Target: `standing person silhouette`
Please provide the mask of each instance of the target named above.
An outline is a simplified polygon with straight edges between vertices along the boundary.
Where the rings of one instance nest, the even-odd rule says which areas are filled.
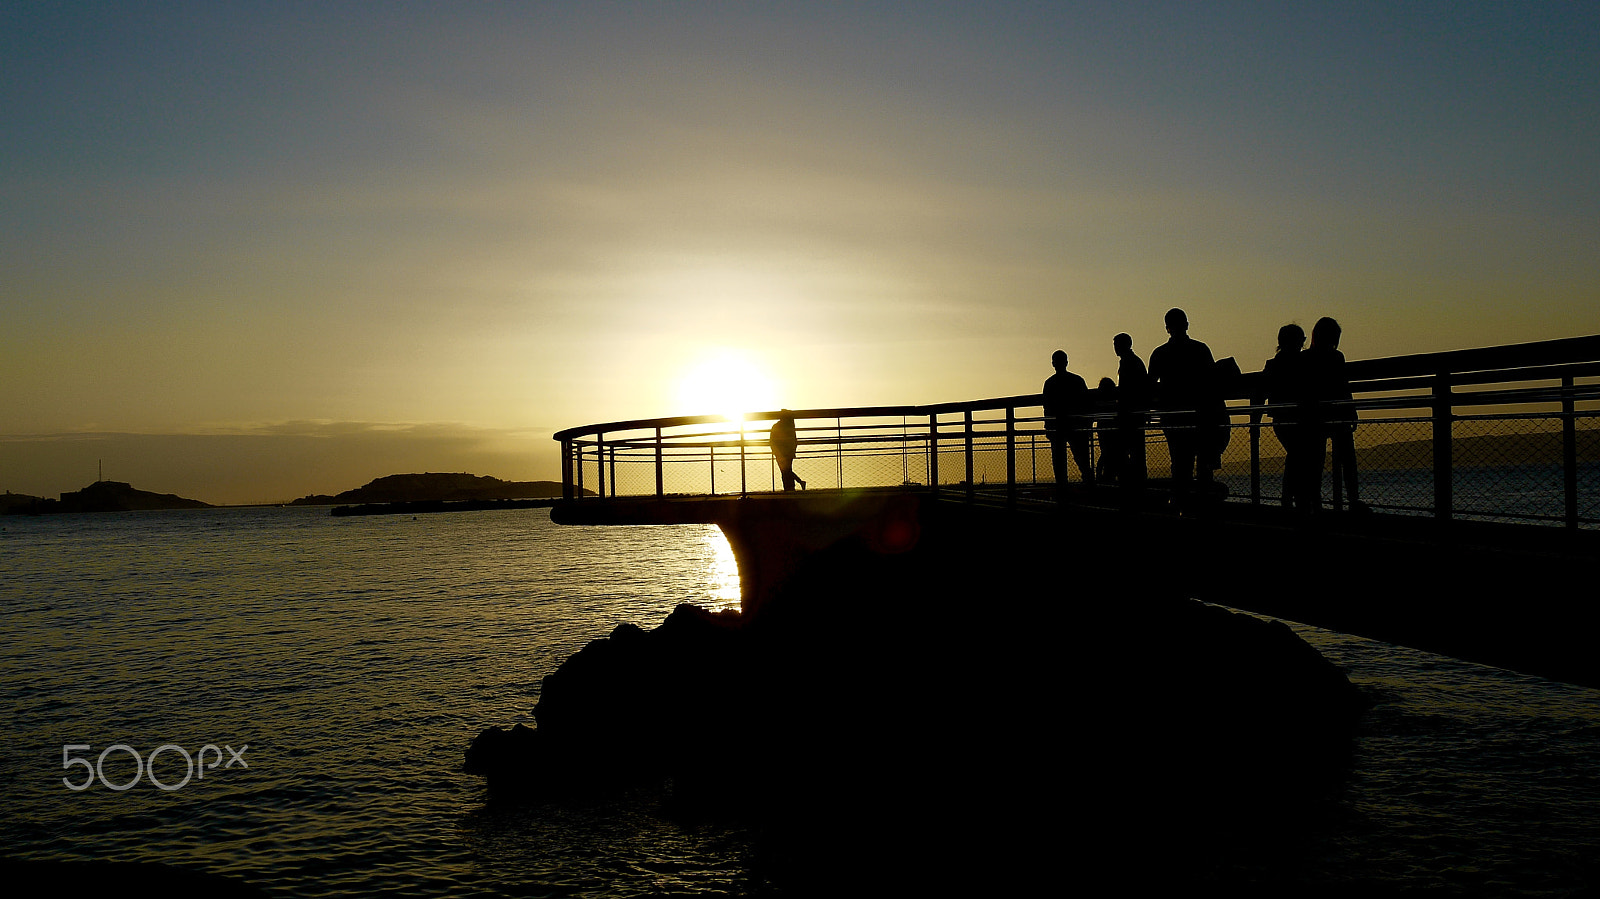
[[[1099,458],[1095,463],[1097,482],[1115,484],[1120,482],[1125,466],[1126,454],[1116,422],[1117,395],[1118,391],[1115,381],[1109,377],[1104,377],[1096,384],[1094,404],[1096,414],[1094,422],[1094,434],[1100,448]]]
[[[1051,360],[1056,373],[1045,381],[1042,392],[1046,434],[1052,448],[1052,465],[1059,498],[1068,478],[1067,451],[1069,447],[1084,485],[1093,486],[1094,471],[1089,452],[1090,424],[1083,416],[1090,411],[1090,395],[1084,378],[1067,370],[1068,356],[1063,350],[1055,350]]]
[[[1264,364],[1265,394],[1257,399],[1272,405],[1273,431],[1285,451],[1282,495],[1281,502],[1285,507],[1294,507],[1306,492],[1306,478],[1315,476],[1308,457],[1311,448],[1305,430],[1299,423],[1302,413],[1300,405],[1305,398],[1302,352],[1306,339],[1303,328],[1291,322],[1279,328],[1275,355]]]
[[[798,482],[802,490],[806,488],[806,482],[794,473],[793,466],[798,446],[798,439],[793,414],[788,409],[783,409],[780,416],[774,423],[769,432],[769,442],[773,456],[781,474],[785,491],[793,491]]]
[[[1145,425],[1151,405],[1151,384],[1145,364],[1132,350],[1132,337],[1126,333],[1118,333],[1113,339],[1113,348],[1119,358],[1117,402],[1117,435],[1124,460],[1119,469],[1121,486],[1132,490],[1142,489],[1147,475]]]
[[[1309,404],[1305,423],[1312,431],[1308,436],[1314,444],[1309,457],[1313,473],[1308,480],[1314,480],[1317,508],[1321,505],[1321,474],[1328,443],[1331,439],[1334,477],[1342,479],[1351,512],[1370,512],[1370,508],[1359,499],[1358,471],[1352,435],[1357,425],[1353,408],[1347,405],[1335,407],[1354,399],[1344,368],[1346,359],[1338,348],[1342,333],[1342,327],[1332,317],[1322,317],[1313,327],[1310,346],[1301,354]]]
[[[1181,308],[1173,308],[1166,313],[1165,324],[1170,340],[1153,350],[1149,366],[1149,377],[1159,390],[1162,423],[1172,461],[1173,486],[1179,500],[1187,499],[1196,478],[1203,483],[1210,483],[1218,451],[1213,384],[1215,363],[1208,345],[1188,337],[1188,318]]]

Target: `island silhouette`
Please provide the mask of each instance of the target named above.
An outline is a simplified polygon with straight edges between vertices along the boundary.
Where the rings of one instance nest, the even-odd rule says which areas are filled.
[[[333,495],[314,494],[294,500],[290,505],[331,505],[343,503],[374,503],[455,502],[537,499],[555,499],[561,496],[562,484],[555,481],[505,481],[497,478],[466,473],[428,473],[395,474],[377,478],[360,487]]]
[[[553,505],[562,495],[562,484],[552,481],[505,481],[492,477],[461,473],[430,473],[390,475],[376,479],[361,487],[334,495],[312,495],[295,500],[291,505],[332,505],[331,514],[336,516],[442,512],[545,507]],[[584,490],[585,495],[594,495],[592,491]]]
[[[289,505],[363,504],[357,508],[363,511],[442,511],[470,508],[510,508],[528,504],[548,504],[561,496],[562,484],[554,481],[509,481],[466,473],[425,473],[393,474],[375,479],[363,486],[334,495],[312,494],[292,501]],[[213,504],[180,496],[135,489],[130,483],[101,480],[77,491],[63,493],[58,500],[6,491],[0,498],[0,514],[34,514],[85,513],[216,508]]]
[[[213,508],[212,504],[171,494],[160,494],[133,488],[129,483],[102,480],[76,491],[61,494],[57,500],[6,493],[3,511],[7,514],[48,514],[138,511]]]

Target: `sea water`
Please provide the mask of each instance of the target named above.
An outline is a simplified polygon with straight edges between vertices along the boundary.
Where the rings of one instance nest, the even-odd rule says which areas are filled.
[[[460,773],[463,750],[483,727],[530,721],[541,683],[567,656],[624,621],[652,628],[679,602],[736,608],[738,577],[727,543],[713,526],[561,528],[540,509],[334,519],[324,508],[202,510],[0,519],[0,693],[8,712],[0,738],[0,845],[10,858],[158,861],[235,876],[283,896],[458,895],[784,895],[762,870],[756,837],[735,822],[684,821],[667,813],[654,789],[507,809],[488,803],[482,779]],[[1299,630],[1372,697],[1344,786],[1291,846],[1216,871],[1218,880],[1263,875],[1280,882],[1399,886],[1450,893],[1553,897],[1596,882],[1595,850],[1600,844],[1600,693],[1323,631]]]

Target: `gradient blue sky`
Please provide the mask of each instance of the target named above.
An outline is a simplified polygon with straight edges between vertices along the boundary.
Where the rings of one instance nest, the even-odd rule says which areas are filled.
[[[1351,358],[1600,333],[1600,3],[849,4],[588,3],[5,4],[0,23],[0,489],[49,496],[106,477],[220,503],[273,500],[346,489],[393,471],[462,470],[514,479],[559,477],[552,431],[594,421],[714,411],[718,398],[682,386],[707,358],[740,357],[775,406],[805,407],[932,402],[1036,391],[1058,346],[1090,381],[1115,372],[1109,337],[1126,329],[1144,356],[1163,339],[1162,312],[1186,307],[1196,336],[1252,371],[1269,355],[1280,323],[1338,316]]]

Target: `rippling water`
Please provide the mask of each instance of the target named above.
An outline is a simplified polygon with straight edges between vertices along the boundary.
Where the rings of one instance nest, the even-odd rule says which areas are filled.
[[[463,749],[482,727],[530,720],[541,679],[578,648],[624,621],[652,628],[679,602],[737,606],[737,575],[725,540],[711,527],[559,528],[540,510],[335,519],[321,509],[237,509],[0,519],[0,693],[11,711],[0,739],[0,843],[12,858],[158,860],[239,876],[280,895],[579,895],[738,894],[783,892],[760,877],[751,835],[734,826],[676,822],[646,793],[504,810],[486,806],[482,780],[459,773]],[[1293,881],[1361,884],[1380,882],[1472,894],[1561,895],[1595,878],[1591,860],[1600,841],[1600,697],[1598,693],[1302,627],[1301,632],[1374,696],[1344,793],[1292,852],[1250,862]],[[114,743],[147,755],[167,743],[193,754],[208,744],[240,750],[249,768],[216,766],[171,792],[143,780],[126,790],[65,787],[84,778],[83,765],[63,769],[63,746],[92,761]],[[118,786],[136,775],[133,758],[118,749],[101,764],[106,780]],[[163,783],[180,783],[186,770],[181,753],[167,749],[155,769]]]
[[[652,628],[678,601],[737,606],[737,571],[720,533],[709,527],[567,529],[553,526],[543,510],[333,519],[325,509],[263,509],[16,518],[0,520],[0,607],[8,640],[0,655],[0,688],[11,711],[0,745],[5,814],[0,841],[14,857],[88,857],[185,863],[243,877],[285,895],[368,895],[391,888],[438,896],[512,882],[561,895],[603,886],[609,895],[643,894],[678,884],[737,884],[747,868],[742,834],[674,827],[633,805],[535,809],[503,814],[485,810],[482,780],[459,773],[464,747],[482,727],[530,720],[542,677],[583,644],[625,621]],[[66,789],[61,779],[83,780],[82,766],[63,771],[63,745],[87,743],[91,760],[116,743],[146,754],[169,742],[194,753],[207,744],[243,748],[247,767],[218,768],[168,793],[142,782],[125,791]],[[121,785],[137,773],[132,756],[117,750],[104,763],[106,781]],[[178,783],[186,769],[181,755],[168,750],[157,768],[162,782]]]

